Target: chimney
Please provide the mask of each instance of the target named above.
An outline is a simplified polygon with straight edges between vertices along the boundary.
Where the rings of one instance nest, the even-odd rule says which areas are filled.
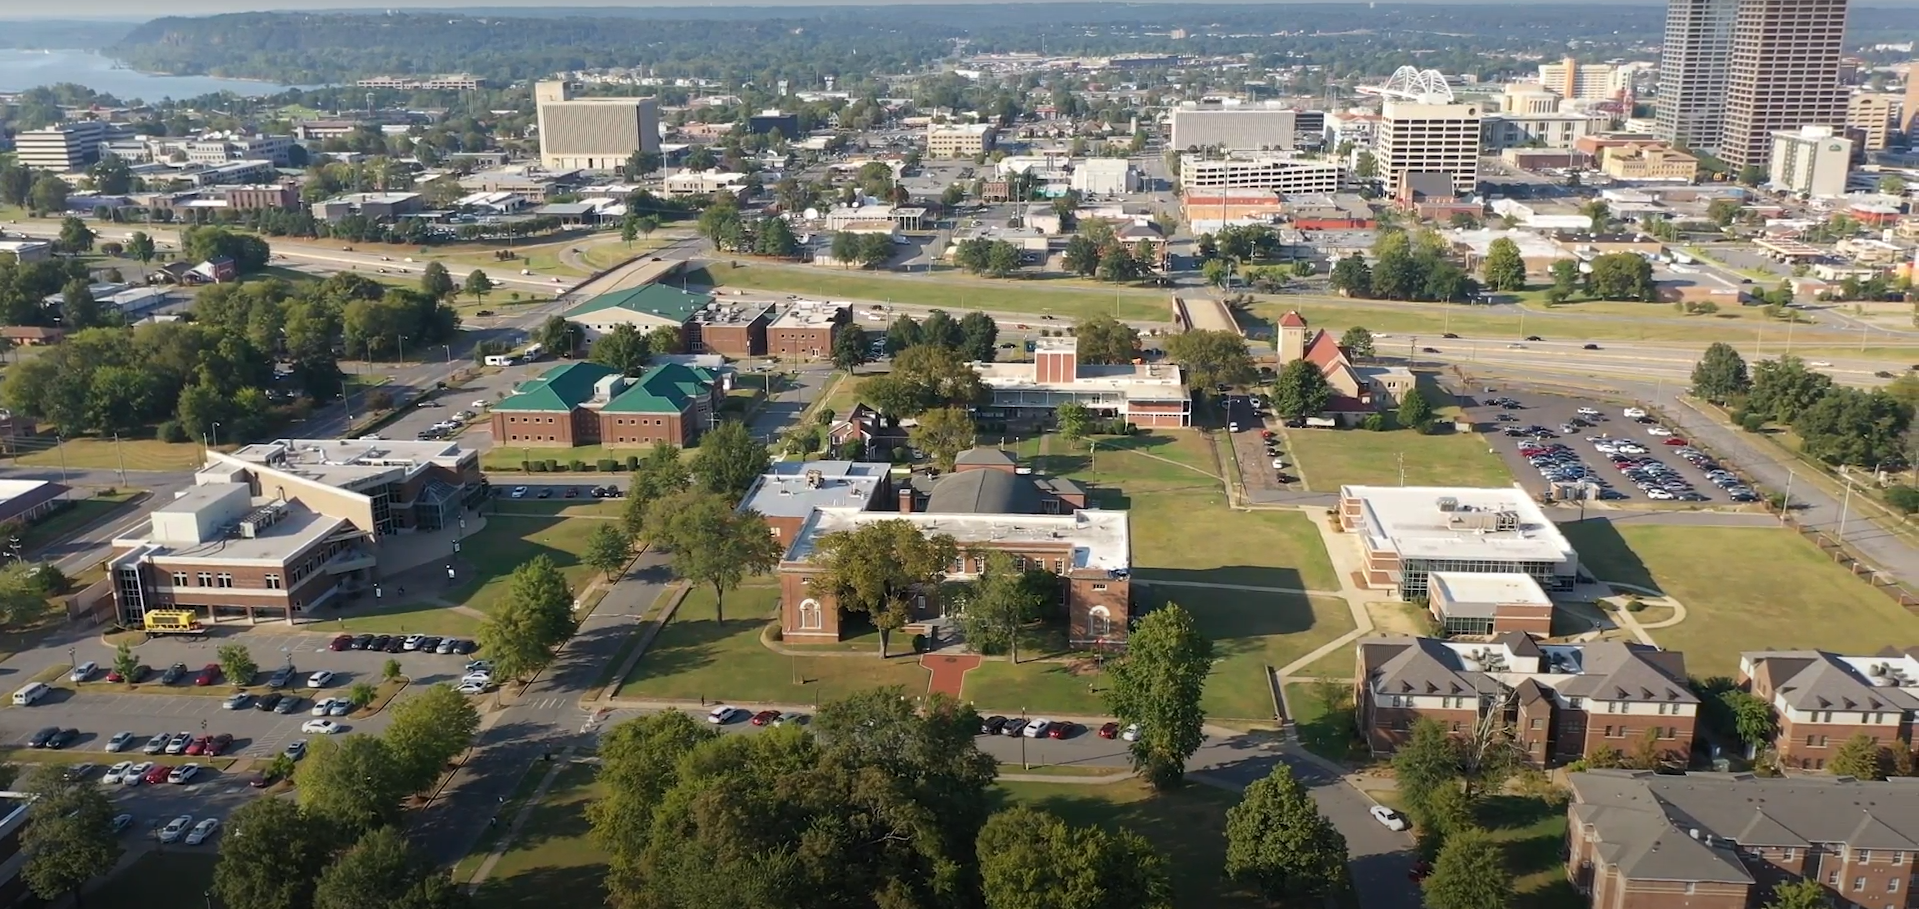
[[[913,507],[913,489],[909,486],[902,486],[899,491],[898,496],[898,511],[902,514],[912,514],[914,510]]]

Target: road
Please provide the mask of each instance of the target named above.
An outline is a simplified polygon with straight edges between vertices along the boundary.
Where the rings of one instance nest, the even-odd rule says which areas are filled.
[[[1466,337],[1443,339],[1433,335],[1375,335],[1375,349],[1381,356],[1403,358],[1414,365],[1455,364],[1469,369],[1476,365],[1520,372],[1566,373],[1679,385],[1689,385],[1692,368],[1709,342],[1662,342],[1590,341],[1575,339],[1523,342],[1501,337]],[[1810,361],[1839,383],[1870,388],[1891,381],[1879,372],[1895,375],[1905,371],[1908,364],[1837,353],[1828,341]],[[1775,330],[1763,346],[1745,338],[1741,343],[1728,339],[1750,363],[1791,352],[1783,336]],[[1913,345],[1911,362],[1919,362],[1919,345]],[[1598,349],[1584,349],[1589,343]]]

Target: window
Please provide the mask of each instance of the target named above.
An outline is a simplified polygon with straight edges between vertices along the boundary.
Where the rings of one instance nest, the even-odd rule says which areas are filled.
[[[1872,857],[1870,849],[1861,849],[1858,854],[1858,862],[1861,864],[1870,864]]]
[[[1604,737],[1613,737],[1615,727],[1609,725],[1604,727]]]
[[[1899,890],[1899,878],[1892,877],[1887,880],[1886,887],[1888,893],[1897,893]]]
[[[1617,713],[1620,705],[1617,701],[1606,701],[1606,712],[1611,713]]]
[[[1796,847],[1786,847],[1782,849],[1782,859],[1789,861],[1796,859]]]
[[[1542,728],[1542,720],[1539,718],[1532,718],[1529,722],[1529,729],[1537,730]]]
[[[810,598],[802,601],[799,607],[799,625],[802,630],[820,630],[823,626],[823,618],[821,606],[817,600]]]
[[[1016,554],[1013,558],[1013,566],[1016,571],[1024,571],[1027,566],[1027,560],[1025,556]]]
[[[1097,583],[1092,585],[1091,589],[1095,592],[1103,592],[1107,590],[1107,585],[1102,583]]]
[[[1856,876],[1853,881],[1852,889],[1855,891],[1860,891],[1864,890],[1866,878],[1862,876]]]
[[[1064,574],[1065,570],[1065,566],[1063,558],[1054,558],[1053,569],[1055,574]]]
[[[1895,865],[1901,865],[1905,863],[1905,856],[1903,852],[1893,852],[1891,858],[1891,863]]]
[[[264,583],[266,588],[275,590],[282,589],[282,580],[280,575],[269,573],[264,576]]]
[[[188,586],[188,575],[184,572],[173,572],[171,576],[172,580],[172,585],[176,587],[184,587]]]
[[[1818,737],[1818,747],[1826,747],[1828,744],[1828,736],[1822,735]]]
[[[1572,697],[1568,699],[1568,707],[1571,709],[1583,709],[1584,699],[1580,697]]]
[[[1834,887],[1838,887],[1838,871],[1836,870],[1830,872],[1827,879],[1827,884]]]
[[[197,582],[197,586],[204,587],[209,587],[213,586],[213,577],[211,573],[207,572],[198,572],[196,578]]]
[[[1095,606],[1088,611],[1088,633],[1095,637],[1104,637],[1110,635],[1112,630],[1112,620],[1109,612],[1105,607]]]
[[[221,588],[231,588],[234,586],[233,581],[233,576],[229,573],[223,572],[218,574],[217,579],[217,586]]]
[[[1456,734],[1461,732],[1461,724],[1456,721],[1451,724],[1451,732]]]

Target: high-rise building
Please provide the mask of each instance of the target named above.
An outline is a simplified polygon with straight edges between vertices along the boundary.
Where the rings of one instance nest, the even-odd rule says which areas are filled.
[[[1733,28],[1738,0],[1669,0],[1659,75],[1656,114],[1657,135],[1694,151],[1715,152],[1721,136]]]
[[[1774,188],[1804,196],[1835,197],[1845,193],[1853,146],[1851,140],[1835,134],[1835,130],[1825,126],[1807,126],[1800,129],[1776,131],[1769,136],[1769,182]]]
[[[1876,151],[1886,148],[1890,131],[1896,127],[1893,121],[1901,98],[1896,94],[1859,91],[1851,93],[1847,102],[1845,125],[1849,132],[1855,132],[1862,143],[1863,150]]]
[[[1919,61],[1914,61],[1908,66],[1903,103],[1900,113],[1902,131],[1912,132],[1919,127],[1919,100]]]
[[[1229,151],[1286,151],[1295,147],[1297,134],[1296,113],[1289,108],[1273,106],[1246,106],[1232,107],[1182,106],[1172,110],[1170,144],[1176,150],[1216,147]]]
[[[1397,194],[1408,173],[1442,173],[1450,177],[1458,193],[1469,194],[1475,190],[1481,138],[1482,109],[1479,103],[1452,103],[1449,92],[1444,98],[1428,97],[1417,100],[1389,98],[1383,103],[1376,141],[1376,158],[1381,179],[1389,191]]]
[[[1717,155],[1735,170],[1748,166],[1765,167],[1773,148],[1773,133],[1809,126],[1842,126],[1846,123],[1847,91],[1840,80],[1840,61],[1847,11],[1847,0],[1740,0],[1737,7],[1725,97],[1725,119]]]
[[[1567,99],[1578,100],[1605,100],[1613,98],[1620,89],[1621,71],[1626,68],[1600,63],[1580,63],[1571,57],[1565,57],[1562,62],[1538,65],[1539,81],[1546,88]]]
[[[63,173],[84,169],[98,161],[100,144],[110,138],[108,124],[100,121],[86,120],[61,123],[41,129],[21,132],[15,138],[15,147],[18,164],[26,167]]]
[[[539,124],[542,166],[550,170],[576,169],[610,171],[624,166],[634,152],[658,152],[660,142],[657,100],[653,98],[621,97],[573,98],[565,82],[539,82],[535,90]]]

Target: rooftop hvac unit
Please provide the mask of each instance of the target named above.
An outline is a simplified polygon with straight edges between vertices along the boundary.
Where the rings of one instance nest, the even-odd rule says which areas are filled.
[[[807,487],[811,489],[817,489],[822,488],[824,479],[823,473],[818,469],[810,469],[805,472],[804,477]]]
[[[1459,510],[1459,503],[1456,497],[1448,496],[1437,499],[1437,508],[1442,512],[1453,512]]]

